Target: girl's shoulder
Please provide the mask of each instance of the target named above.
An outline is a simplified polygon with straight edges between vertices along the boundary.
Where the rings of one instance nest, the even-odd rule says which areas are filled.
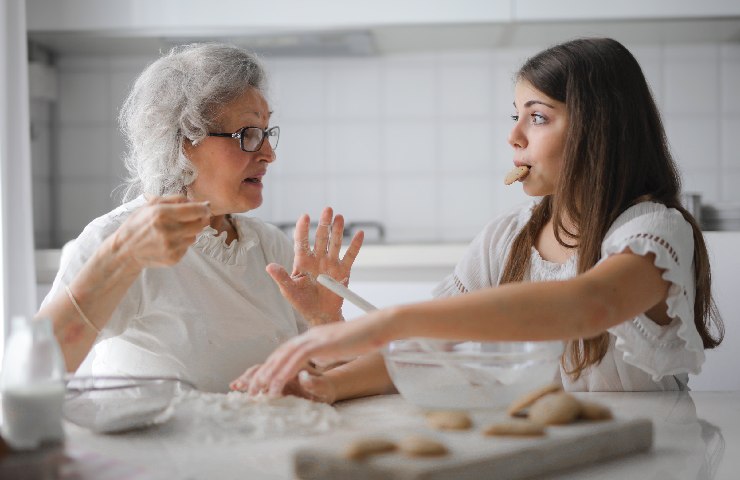
[[[666,239],[688,234],[693,236],[691,224],[686,220],[681,212],[676,209],[668,207],[664,204],[652,201],[644,201],[630,207],[620,214],[610,227],[606,235],[606,239],[619,231],[627,230],[643,230],[645,234],[659,235]]]
[[[602,248],[604,256],[620,251],[627,247],[633,249],[651,251],[664,250],[675,262],[691,264],[694,248],[694,234],[692,226],[678,210],[657,202],[645,201],[634,205],[627,209],[614,221],[604,238]]]
[[[514,237],[525,226],[531,217],[532,211],[542,199],[536,199],[530,200],[516,206],[494,218],[485,226],[480,235],[484,237],[502,239],[513,235]]]

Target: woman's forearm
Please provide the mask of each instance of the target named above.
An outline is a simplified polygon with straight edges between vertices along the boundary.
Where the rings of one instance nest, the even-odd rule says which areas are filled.
[[[348,363],[335,368],[323,374],[329,378],[334,386],[336,395],[335,401],[346,400],[366,396],[384,394],[396,392],[387,371],[382,354],[378,353],[372,353],[360,357]]]
[[[131,285],[141,272],[141,267],[122,249],[116,243],[116,234],[105,240],[67,287],[81,310],[98,331],[103,329]],[[97,331],[86,324],[62,285],[55,298],[37,313],[37,317],[48,317],[52,319],[55,334],[60,344],[68,372],[76,370],[91,348],[97,336]]]

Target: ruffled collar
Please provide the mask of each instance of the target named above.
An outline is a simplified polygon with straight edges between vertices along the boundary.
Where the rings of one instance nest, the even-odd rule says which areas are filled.
[[[572,255],[565,263],[560,263],[549,261],[544,259],[536,248],[532,246],[531,257],[531,264],[530,269],[532,273],[531,276],[533,280],[537,280],[540,276],[547,280],[564,278],[574,276],[576,272],[577,264],[577,254]]]
[[[259,238],[254,230],[248,226],[244,219],[232,214],[231,218],[237,233],[237,239],[227,246],[227,233],[224,231],[219,234],[212,226],[206,226],[197,236],[193,247],[199,250],[206,255],[222,263],[229,265],[247,265],[247,252],[251,249],[259,244]]]

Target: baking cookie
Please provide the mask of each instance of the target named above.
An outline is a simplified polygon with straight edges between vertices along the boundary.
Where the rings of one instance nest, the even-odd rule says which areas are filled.
[[[507,413],[511,416],[523,416],[523,410],[527,408],[540,398],[548,394],[554,393],[562,390],[562,386],[556,383],[552,383],[532,391],[515,400],[509,407]]]
[[[436,440],[426,437],[415,435],[410,435],[402,440],[398,445],[399,451],[406,455],[414,457],[423,456],[439,456],[446,455],[448,451],[445,445]]]
[[[396,450],[397,448],[396,444],[388,440],[380,438],[362,438],[351,442],[344,451],[344,457],[353,460],[362,460],[367,457],[373,455],[391,452]]]
[[[429,427],[439,430],[466,430],[471,428],[472,422],[468,414],[460,411],[433,411],[426,414],[426,422]]]
[[[587,420],[594,421],[609,420],[613,418],[611,410],[606,406],[593,402],[580,400],[581,406],[580,418]]]
[[[530,167],[526,166],[518,166],[520,167],[515,167],[509,172],[507,174],[504,181],[505,185],[510,185],[518,180],[522,180],[528,175]]]
[[[529,421],[523,420],[514,420],[490,425],[483,430],[484,435],[495,436],[541,436],[545,434],[545,428],[543,425]]]
[[[581,403],[573,396],[564,392],[559,392],[546,395],[537,400],[529,409],[529,420],[544,425],[561,425],[573,422],[581,414]]]

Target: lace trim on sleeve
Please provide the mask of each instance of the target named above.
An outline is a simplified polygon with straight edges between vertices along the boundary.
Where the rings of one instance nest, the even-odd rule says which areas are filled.
[[[468,293],[468,290],[456,274],[450,274],[432,290],[432,295],[436,298],[445,298]]]
[[[669,325],[659,326],[643,314],[610,329],[610,333],[616,336],[615,348],[623,353],[624,361],[637,367],[651,375],[654,381],[658,381],[664,376],[689,372],[696,375],[700,372],[704,357],[703,343],[694,324],[693,303],[693,271],[691,264],[683,265],[676,249],[663,237],[650,233],[636,233],[606,247],[603,258],[629,250],[636,254],[644,256],[650,253],[655,254],[654,265],[663,271],[662,278],[671,283],[666,302],[668,307],[667,312],[672,321]]]

